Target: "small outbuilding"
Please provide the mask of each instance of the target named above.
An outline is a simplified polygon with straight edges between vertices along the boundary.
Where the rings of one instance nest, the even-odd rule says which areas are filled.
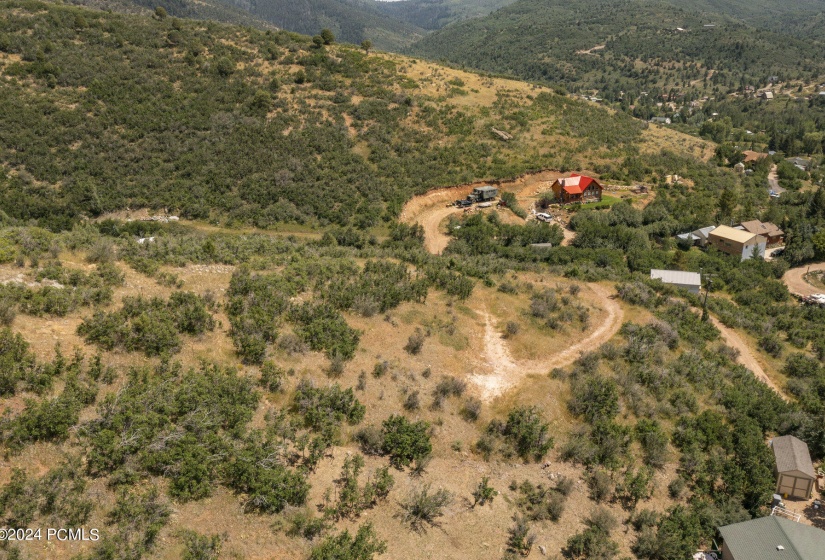
[[[669,270],[652,269],[650,273],[650,278],[659,280],[666,284],[672,285],[686,289],[692,293],[698,294],[701,287],[701,275],[696,272],[692,272]]]
[[[776,493],[793,498],[807,499],[811,498],[816,478],[816,474],[813,467],[807,444],[795,437],[790,435],[773,438],[771,445],[775,458],[775,473],[777,477]]]

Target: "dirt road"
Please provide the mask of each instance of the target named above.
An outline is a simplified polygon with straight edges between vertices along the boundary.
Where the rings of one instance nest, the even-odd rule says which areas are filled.
[[[548,374],[552,369],[567,366],[576,360],[581,353],[596,348],[613,337],[620,328],[623,321],[623,313],[621,307],[613,298],[610,290],[598,284],[586,284],[592,295],[608,314],[596,328],[584,338],[555,354],[549,355],[546,359],[517,361],[510,354],[507,342],[496,328],[490,315],[484,310],[476,310],[485,319],[484,352],[484,361],[483,366],[486,372],[472,375],[469,379],[480,388],[482,400],[489,401],[501,395],[509,389],[515,386],[529,374]]]
[[[786,285],[789,291],[794,294],[800,296],[809,296],[824,291],[808,283],[804,279],[804,275],[809,271],[825,271],[825,263],[817,263],[791,269],[786,272],[783,277],[783,281]]]
[[[756,356],[751,349],[741,337],[733,330],[727,327],[716,318],[711,315],[710,319],[713,324],[721,333],[722,338],[726,345],[736,349],[739,353],[737,361],[751,371],[755,377],[770,387],[785,400],[788,399],[766,373]]]
[[[777,167],[774,163],[771,168],[768,175],[768,181],[769,185],[768,190],[777,194],[783,194],[787,190],[780,186],[778,182]]]

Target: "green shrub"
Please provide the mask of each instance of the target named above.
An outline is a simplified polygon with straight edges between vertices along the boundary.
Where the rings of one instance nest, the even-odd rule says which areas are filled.
[[[429,434],[430,424],[424,421],[419,421],[411,423],[403,416],[392,415],[384,421],[382,429],[383,435],[382,452],[390,456],[391,464],[397,467],[408,466],[414,461],[419,460],[430,455],[432,451]]]
[[[313,547],[308,560],[372,560],[376,554],[383,554],[386,550],[386,543],[377,538],[371,524],[367,523],[359,528],[354,538],[345,530],[337,535],[327,537],[319,544]]]

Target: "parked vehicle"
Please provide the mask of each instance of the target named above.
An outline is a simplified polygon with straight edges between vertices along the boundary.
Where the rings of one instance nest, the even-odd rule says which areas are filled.
[[[771,252],[771,256],[774,257],[778,257],[784,254],[786,248],[782,247],[776,249]]]
[[[536,219],[540,221],[547,222],[549,222],[553,220],[553,216],[549,214],[545,213],[540,213],[536,214]]]
[[[466,208],[472,206],[472,201],[465,199],[463,200],[456,200],[455,202],[455,206],[459,208]]]
[[[472,202],[484,202],[492,200],[498,195],[498,188],[491,186],[483,186],[474,188],[471,194],[466,199]]]

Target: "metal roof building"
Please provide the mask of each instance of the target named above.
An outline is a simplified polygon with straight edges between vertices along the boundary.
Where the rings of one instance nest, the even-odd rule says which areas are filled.
[[[650,273],[650,278],[660,280],[664,283],[674,285],[681,288],[684,288],[693,293],[699,293],[701,286],[701,276],[699,273],[682,271],[652,269]]]
[[[825,531],[777,516],[770,516],[720,527],[719,531],[723,538],[722,555],[723,560],[822,560],[825,549]]]

